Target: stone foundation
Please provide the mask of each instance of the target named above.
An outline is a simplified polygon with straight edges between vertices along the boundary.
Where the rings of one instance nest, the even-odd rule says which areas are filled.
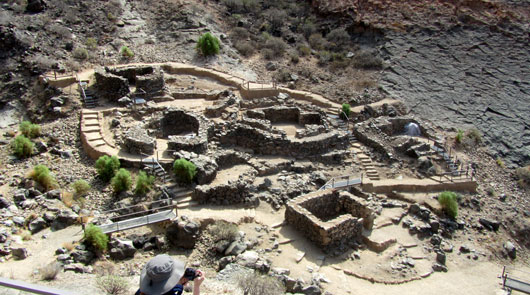
[[[100,68],[95,71],[96,87],[99,95],[108,99],[112,101],[116,101],[121,98],[129,95],[130,91],[129,86],[129,82],[126,78],[112,74]]]
[[[209,133],[213,131],[213,126],[205,117],[191,113],[178,109],[169,109],[164,113],[163,117],[160,121],[161,137],[168,137],[168,149],[176,151],[184,150],[199,153],[204,153],[207,149]]]
[[[336,246],[345,241],[361,239],[363,225],[370,229],[373,222],[373,215],[372,210],[368,208],[366,201],[349,193],[330,190],[323,190],[314,192],[291,200],[287,205],[285,215],[285,219],[287,223],[292,225],[309,239],[319,246],[323,248]]]
[[[145,129],[140,127],[139,125],[128,130],[125,135],[123,146],[126,151],[133,154],[146,154],[150,155],[154,153],[155,147],[155,142],[154,138],[150,137]]]

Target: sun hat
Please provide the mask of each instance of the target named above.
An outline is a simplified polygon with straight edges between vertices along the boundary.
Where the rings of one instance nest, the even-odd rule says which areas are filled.
[[[140,277],[140,292],[151,295],[158,295],[166,293],[175,286],[183,275],[185,270],[185,263],[181,261],[173,259],[169,256],[165,254],[161,254],[156,256],[147,263],[142,270]]]

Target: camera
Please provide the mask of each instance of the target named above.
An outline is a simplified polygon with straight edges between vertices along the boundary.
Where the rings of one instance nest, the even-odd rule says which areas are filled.
[[[196,270],[192,268],[186,268],[184,273],[183,277],[189,280],[190,281],[192,281],[197,277]]]

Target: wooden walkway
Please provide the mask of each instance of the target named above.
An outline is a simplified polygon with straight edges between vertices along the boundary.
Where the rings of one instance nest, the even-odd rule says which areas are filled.
[[[355,185],[358,185],[362,183],[362,178],[351,178],[351,176],[345,176],[341,177],[337,177],[333,178],[320,188],[319,190],[323,190],[332,188],[333,189],[347,188],[347,187]]]
[[[104,234],[108,234],[119,231],[131,229],[147,225],[161,222],[174,219],[176,216],[175,210],[171,209],[156,213],[138,217],[116,222],[109,224],[101,225],[100,227]]]

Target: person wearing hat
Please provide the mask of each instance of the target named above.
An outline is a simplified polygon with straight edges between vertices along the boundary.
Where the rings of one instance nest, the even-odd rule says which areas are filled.
[[[199,270],[194,270],[194,273],[190,275],[186,272],[185,265],[182,261],[176,260],[165,254],[161,254],[156,256],[147,263],[142,270],[140,277],[140,288],[134,295],[178,295],[182,294],[184,286],[189,280],[193,280],[195,282],[193,288],[193,295],[200,295],[200,286],[204,279],[204,273]]]

